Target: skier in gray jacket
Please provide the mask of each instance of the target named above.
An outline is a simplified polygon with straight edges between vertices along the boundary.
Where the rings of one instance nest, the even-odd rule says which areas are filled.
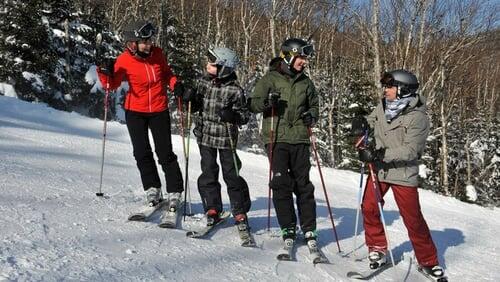
[[[367,129],[372,128],[376,145],[359,148],[359,159],[364,162],[374,163],[379,181],[378,185],[381,198],[391,187],[410,239],[421,270],[425,273],[437,279],[445,279],[443,270],[439,265],[436,248],[431,237],[429,229],[421,212],[418,195],[418,161],[422,156],[429,131],[429,121],[426,111],[425,98],[417,93],[419,84],[415,75],[405,70],[395,70],[384,73],[380,82],[384,88],[384,97],[381,102],[366,119],[362,117],[354,118],[352,126],[352,134],[356,136],[362,136]],[[387,242],[380,216],[378,206],[378,200],[371,178],[368,177],[362,204],[366,244],[369,249],[370,268],[377,268],[386,263]]]

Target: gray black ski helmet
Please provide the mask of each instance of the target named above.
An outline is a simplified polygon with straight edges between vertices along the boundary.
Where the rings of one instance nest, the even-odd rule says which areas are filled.
[[[143,20],[139,20],[137,21],[133,21],[126,25],[123,30],[122,35],[124,39],[126,42],[131,41],[138,41],[142,39],[148,39],[155,35],[156,30],[151,22]]]
[[[314,52],[314,48],[312,44],[310,44],[305,41],[301,39],[295,38],[291,38],[284,41],[281,46],[280,51],[280,57],[283,58],[286,64],[291,65],[293,61],[296,56],[302,56],[307,57],[312,56]]]
[[[398,86],[398,92],[397,94],[398,98],[407,97],[415,94],[419,86],[418,78],[412,73],[402,69],[394,70],[384,73],[381,78],[380,82],[383,86],[387,85],[388,86]]]
[[[220,79],[228,76],[234,72],[235,72],[238,65],[240,61],[236,53],[232,50],[228,48],[224,47],[215,47],[213,48],[209,48],[207,54],[208,61],[213,64],[216,64],[218,70],[217,75]]]

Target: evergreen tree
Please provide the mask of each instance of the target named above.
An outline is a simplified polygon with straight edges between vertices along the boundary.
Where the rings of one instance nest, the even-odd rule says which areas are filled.
[[[48,23],[42,12],[45,6],[43,0],[23,1],[9,0],[4,2],[3,8],[0,12],[0,81],[6,81],[13,85],[21,99],[32,101],[39,101],[48,102],[55,106],[63,107],[64,104],[58,96],[53,94],[51,87],[53,82],[52,77],[55,68],[57,57],[50,46]]]

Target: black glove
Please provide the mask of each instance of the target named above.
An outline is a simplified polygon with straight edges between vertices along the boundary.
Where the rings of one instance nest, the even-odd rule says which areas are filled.
[[[358,149],[359,160],[363,162],[369,162],[382,161],[385,155],[385,148],[383,148],[376,150],[368,148]]]
[[[182,98],[185,103],[192,102],[192,104],[196,102],[196,96],[197,94],[195,89],[188,87],[190,88],[185,89],[184,94],[183,92]]]
[[[184,84],[181,82],[177,82],[175,85],[173,93],[176,98],[183,98],[183,97],[185,90]]]
[[[264,111],[269,111],[273,108],[276,110],[279,105],[280,97],[280,93],[274,92],[270,92],[268,96],[268,99],[265,100],[264,103],[265,108]]]
[[[303,120],[304,125],[307,125],[305,126],[310,127],[315,124],[316,120],[312,115],[310,112],[305,112],[301,115],[301,119]]]
[[[361,116],[357,116],[352,119],[351,130],[351,136],[356,136],[354,137],[362,136],[365,134],[366,130],[369,130],[369,126],[368,122],[365,117]]]
[[[104,74],[108,76],[113,76],[114,70],[115,59],[111,58],[104,58],[102,62],[98,65],[99,67],[99,71]]]
[[[234,124],[236,124],[239,122],[240,118],[240,117],[239,113],[230,108],[226,107],[224,108],[223,108],[218,112],[221,122],[226,122]]]

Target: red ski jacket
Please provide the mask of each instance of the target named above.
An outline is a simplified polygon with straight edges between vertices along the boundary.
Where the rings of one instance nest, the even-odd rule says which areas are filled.
[[[109,78],[109,90],[113,90],[119,87],[123,80],[127,80],[129,84],[129,89],[126,96],[124,104],[124,109],[132,111],[150,113],[161,112],[168,108],[168,99],[165,86],[169,88],[172,92],[177,81],[177,77],[173,74],[171,69],[167,62],[166,58],[159,47],[152,47],[150,56],[144,59],[133,55],[128,49],[118,56],[114,65],[114,74],[111,78],[104,74],[97,68],[99,79],[105,88]]]

